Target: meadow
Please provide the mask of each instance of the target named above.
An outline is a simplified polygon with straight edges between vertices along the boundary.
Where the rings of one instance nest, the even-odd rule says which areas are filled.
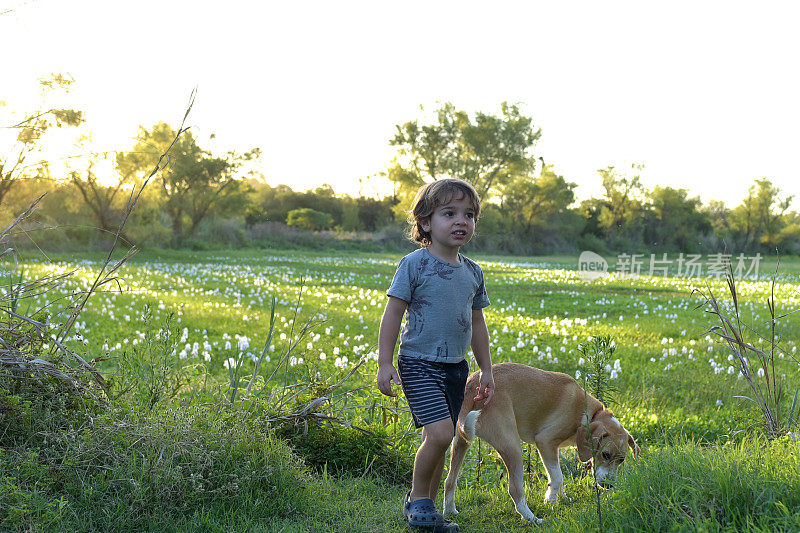
[[[258,412],[267,423],[252,429],[274,440],[280,416],[252,405],[275,400],[275,387],[282,386],[283,405],[308,406],[318,397],[316,421],[333,420],[370,429],[382,438],[398,468],[393,477],[390,464],[360,464],[355,472],[289,450],[280,467],[265,461],[263,468],[288,469],[301,489],[298,503],[265,511],[265,500],[291,498],[271,481],[259,495],[255,489],[232,488],[224,501],[239,501],[235,510],[218,509],[206,499],[187,511],[185,521],[153,514],[139,528],[168,530],[403,531],[399,503],[408,486],[404,476],[418,439],[402,401],[379,396],[374,386],[378,325],[399,254],[380,254],[240,251],[138,255],[123,266],[120,280],[90,297],[66,343],[91,360],[123,396],[154,380],[164,385],[167,398],[148,398],[166,426],[182,427],[186,411],[221,421],[220,435],[252,420],[241,413]],[[611,408],[642,449],[642,458],[623,465],[615,489],[600,494],[604,530],[796,530],[800,525],[800,446],[788,436],[768,441],[759,426],[760,411],[744,397],[752,394],[730,352],[709,328],[716,323],[696,289],[713,292],[731,312],[730,295],[722,278],[667,275],[623,276],[616,272],[590,282],[577,271],[577,257],[517,257],[475,256],[483,268],[492,305],[485,310],[494,362],[513,361],[576,376],[585,371],[579,347],[597,336],[610,335],[616,349],[607,371],[615,390]],[[125,504],[123,499],[86,500],[89,479],[74,498],[68,489],[51,507],[57,489],[73,485],[41,482],[52,463],[32,456],[30,473],[20,466],[18,451],[0,448],[2,524],[5,528],[42,530],[126,528],[120,521],[133,514],[101,507]],[[786,412],[800,383],[797,353],[800,298],[800,260],[782,258],[773,289],[774,257],[761,263],[760,277],[737,282],[739,310],[754,346],[767,347],[771,322],[767,299],[774,289],[780,350],[775,357],[775,380],[782,385]],[[506,492],[502,463],[486,446],[472,446],[455,495],[463,531],[498,531],[532,528],[518,517]],[[600,528],[591,477],[579,468],[574,452],[565,450],[562,464],[571,501],[552,507],[541,502],[547,481],[534,449],[530,447],[525,486],[532,511],[544,519],[543,532]],[[19,302],[19,309],[30,315],[64,312],[95,277],[103,257],[89,254],[81,257],[21,258],[15,274],[21,280],[75,273],[58,289]],[[141,484],[159,463],[145,458],[158,451],[141,451],[142,465],[128,465]],[[154,338],[170,327],[175,333],[165,353],[153,354]],[[146,357],[161,357],[148,376],[133,377]],[[291,447],[315,437],[307,428],[284,439]],[[297,397],[286,397],[286,387],[304,387]],[[229,396],[225,410],[209,399]],[[322,450],[335,457],[337,443]]]

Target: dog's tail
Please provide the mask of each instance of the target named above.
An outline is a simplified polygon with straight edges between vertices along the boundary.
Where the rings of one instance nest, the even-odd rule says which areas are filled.
[[[460,435],[469,442],[471,442],[475,439],[477,420],[482,410],[473,410],[468,413],[464,419],[463,424],[460,424],[458,428]]]

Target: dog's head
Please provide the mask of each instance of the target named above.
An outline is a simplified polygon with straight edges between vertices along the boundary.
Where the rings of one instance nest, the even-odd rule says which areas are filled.
[[[602,486],[608,488],[612,486],[618,467],[623,463],[627,456],[628,448],[632,450],[634,458],[639,458],[639,448],[632,436],[622,427],[611,411],[603,409],[594,416],[588,426],[581,425],[576,432],[576,444],[580,460],[594,469],[597,482]]]

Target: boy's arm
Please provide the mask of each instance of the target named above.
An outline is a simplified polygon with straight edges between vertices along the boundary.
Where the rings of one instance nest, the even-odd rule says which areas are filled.
[[[473,309],[472,316],[472,332],[471,347],[477,363],[481,371],[480,383],[475,400],[485,400],[484,404],[489,404],[494,392],[495,387],[494,383],[490,350],[489,345],[489,334],[482,309]]]
[[[394,397],[396,393],[392,390],[392,381],[399,386],[401,381],[393,363],[395,349],[402,319],[408,304],[403,300],[395,297],[389,296],[380,324],[379,335],[379,347],[377,381],[377,385],[380,391],[385,395]]]

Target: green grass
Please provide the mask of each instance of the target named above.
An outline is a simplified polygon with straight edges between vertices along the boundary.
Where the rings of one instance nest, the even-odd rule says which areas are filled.
[[[152,323],[162,324],[171,312],[181,338],[175,357],[190,379],[176,398],[136,422],[139,433],[119,430],[119,417],[107,421],[117,442],[101,430],[74,428],[76,443],[26,442],[24,447],[5,444],[0,459],[0,517],[4,528],[45,530],[404,531],[398,504],[408,487],[366,466],[351,475],[341,470],[312,468],[284,443],[234,410],[199,416],[199,410],[213,390],[230,382],[226,361],[243,354],[247,379],[267,335],[271,296],[277,297],[275,338],[261,372],[269,376],[300,326],[315,313],[322,321],[274,377],[281,384],[336,383],[364,356],[368,360],[346,384],[356,392],[325,407],[326,412],[372,428],[387,422],[387,409],[401,409],[400,421],[384,430],[394,443],[393,451],[411,458],[417,443],[417,433],[406,434],[409,418],[402,401],[396,405],[374,391],[375,345],[387,288],[399,258],[398,254],[320,253],[288,251],[141,254],[123,268],[123,291],[96,294],[84,311],[71,345],[92,359],[113,379],[121,357],[147,340],[146,305],[152,310]],[[591,336],[612,335],[621,369],[613,382],[619,392],[613,410],[642,448],[642,461],[624,465],[616,490],[603,494],[603,508],[608,530],[793,530],[798,526],[797,496],[800,480],[796,444],[782,441],[762,448],[752,435],[758,430],[735,433],[758,420],[759,413],[741,395],[750,394],[745,382],[729,371],[728,354],[707,331],[712,318],[695,307],[702,302],[691,290],[709,287],[725,299],[724,283],[708,278],[610,276],[588,284],[575,273],[577,257],[517,258],[479,256],[492,305],[486,309],[494,362],[515,361],[573,375],[578,368],[579,346]],[[497,457],[483,448],[481,479],[477,480],[477,446],[471,447],[457,492],[458,520],[465,531],[496,531],[525,528],[505,491],[504,470]],[[546,517],[545,532],[597,528],[591,486],[569,451],[562,462],[573,501],[550,508],[542,502],[546,481],[534,449],[528,483],[528,502],[535,514]],[[71,290],[86,288],[96,273],[102,255],[46,261],[21,257],[26,278],[78,269],[76,277],[59,291],[20,303],[21,310],[50,312],[56,320],[72,302]],[[270,456],[289,466],[275,472],[289,477],[273,483],[255,475],[241,494],[192,494],[186,479],[173,477],[178,470],[209,468],[221,476],[269,467]],[[766,332],[770,323],[766,300],[776,259],[766,257],[759,268],[763,279],[739,283],[743,317],[759,331]],[[800,316],[792,314],[778,321],[786,356],[776,359],[788,402],[800,384],[796,354]],[[779,315],[799,307],[800,259],[782,259],[776,291]],[[58,450],[68,458],[78,444],[86,455],[82,469],[54,470]],[[223,492],[227,484],[219,477],[210,485]],[[30,449],[56,454],[48,457],[28,455]],[[207,457],[213,450],[231,454],[229,458]],[[157,421],[172,413],[170,422]]]

